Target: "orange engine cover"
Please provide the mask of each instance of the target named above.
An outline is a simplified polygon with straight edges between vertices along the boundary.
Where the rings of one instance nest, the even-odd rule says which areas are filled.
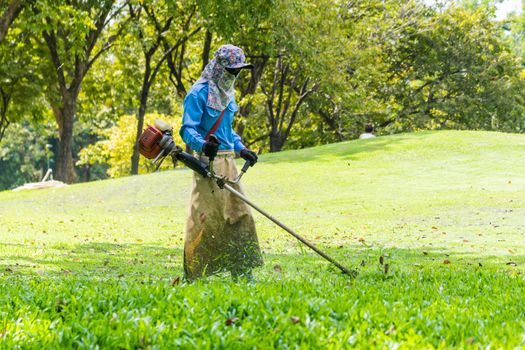
[[[161,139],[163,134],[160,130],[153,126],[148,126],[143,132],[140,137],[139,142],[139,148],[140,154],[149,159],[155,158],[162,150],[158,143]]]

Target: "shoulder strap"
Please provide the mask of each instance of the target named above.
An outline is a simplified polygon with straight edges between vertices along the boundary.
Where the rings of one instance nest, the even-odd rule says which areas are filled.
[[[208,141],[211,134],[214,134],[223,118],[224,114],[226,110],[225,108],[221,113],[217,120],[211,128],[205,137],[205,140]]]

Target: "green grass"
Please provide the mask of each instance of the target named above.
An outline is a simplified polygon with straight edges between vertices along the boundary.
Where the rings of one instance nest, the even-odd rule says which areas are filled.
[[[265,266],[256,271],[256,284],[236,283],[221,275],[190,284],[176,283],[182,272],[183,235],[192,173],[184,169],[40,191],[0,193],[0,349],[27,348],[109,348],[113,349],[158,348],[329,348],[516,348],[525,347],[525,172],[525,136],[496,133],[447,131],[397,135],[261,156],[260,162],[242,179],[248,196],[255,202],[346,265],[360,271],[355,281],[346,277],[263,217],[255,214],[261,245],[265,254]]]

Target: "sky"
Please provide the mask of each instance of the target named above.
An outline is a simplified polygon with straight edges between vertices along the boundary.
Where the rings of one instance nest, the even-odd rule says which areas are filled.
[[[522,9],[522,0],[506,0],[501,3],[497,5],[497,7],[496,16],[498,20],[504,19],[508,14],[512,12],[521,13]]]
[[[497,4],[497,8],[496,17],[497,20],[501,20],[506,18],[506,16],[512,12],[521,13],[522,11],[522,0],[505,0]],[[423,0],[425,3],[430,5],[434,4],[437,0]]]

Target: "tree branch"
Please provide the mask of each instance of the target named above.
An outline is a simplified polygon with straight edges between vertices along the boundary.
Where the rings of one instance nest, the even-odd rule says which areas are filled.
[[[307,78],[303,84],[301,90],[301,95],[295,105],[288,125],[284,135],[284,139],[287,139],[289,135],[294,122],[296,118],[300,107],[306,98],[317,90],[319,86],[319,84],[314,84],[314,85],[311,89],[307,89],[308,81],[309,83],[309,78]]]
[[[258,142],[268,137],[269,137],[270,134],[268,133],[265,134],[264,134],[247,143],[245,143],[245,146],[249,148],[249,147],[257,142]]]
[[[288,61],[285,65],[280,67],[281,69],[281,78],[279,84],[279,94],[277,102],[276,113],[276,117],[281,120],[280,122],[279,131],[280,129],[285,115],[284,111],[281,115],[284,90],[286,82],[286,78],[289,70],[289,63]]]
[[[24,1],[22,0],[12,0],[9,4],[3,15],[0,18],[0,44],[6,35],[11,24],[17,17],[23,9]]]
[[[112,47],[115,40],[121,35],[127,24],[131,19],[131,17],[128,17],[123,23],[119,29],[118,29],[117,33],[109,37],[105,44],[102,47],[88,62],[86,71],[90,69],[93,64],[101,55]]]
[[[282,130],[284,124],[284,120],[287,113],[289,109],[291,98],[293,94],[295,87],[299,75],[300,74],[296,73],[293,78],[288,90],[287,98],[284,107],[280,124],[279,129],[280,130]]]
[[[55,67],[57,74],[58,82],[61,89],[62,95],[64,95],[67,88],[63,69],[63,65],[60,60],[57,49],[57,43],[56,36],[53,30],[48,31],[44,30],[43,33],[44,38],[50,51],[52,61]],[[49,24],[50,20],[48,17],[46,20]]]

